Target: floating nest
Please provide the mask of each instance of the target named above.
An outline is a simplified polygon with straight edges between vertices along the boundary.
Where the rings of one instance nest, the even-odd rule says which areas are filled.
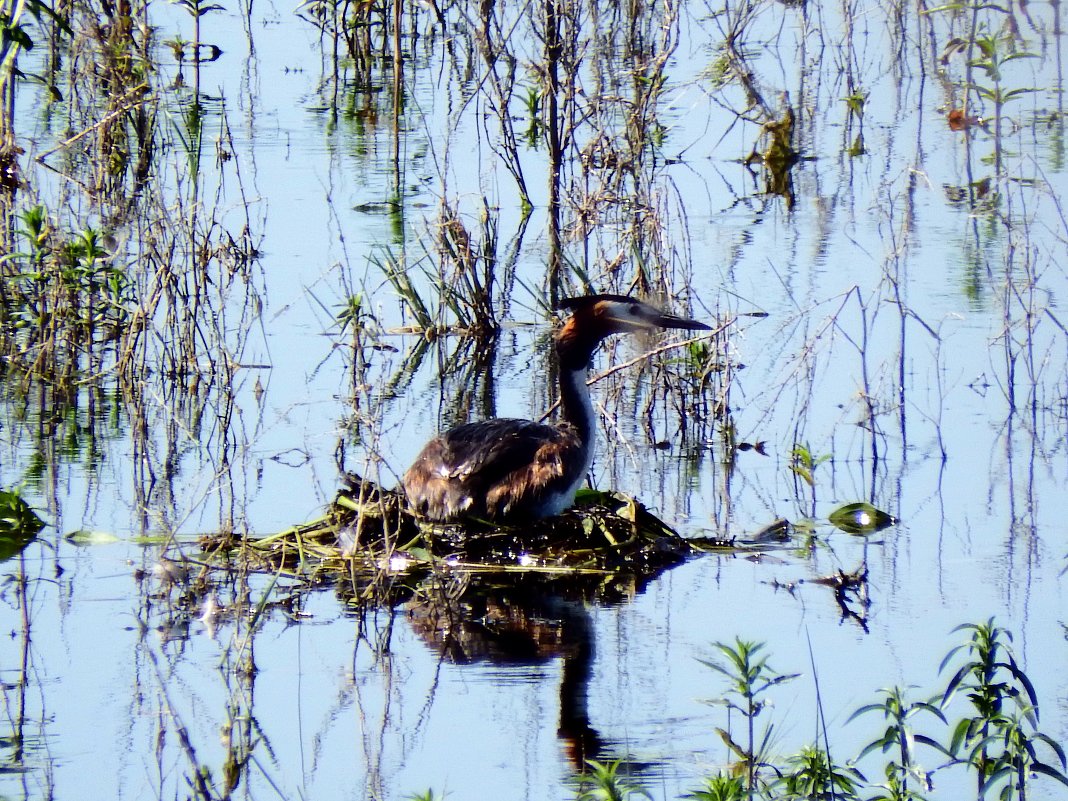
[[[430,524],[410,514],[401,494],[352,475],[321,518],[264,538],[212,537],[202,543],[206,551],[227,560],[239,554],[252,569],[300,578],[314,585],[333,583],[343,587],[345,596],[383,600],[379,590],[394,598],[397,592],[410,596],[429,576],[460,575],[503,583],[549,582],[558,590],[570,584],[587,598],[592,594],[604,599],[634,594],[648,581],[696,553],[695,547],[636,500],[623,494],[588,490],[580,492],[574,508],[559,516],[518,526]]]

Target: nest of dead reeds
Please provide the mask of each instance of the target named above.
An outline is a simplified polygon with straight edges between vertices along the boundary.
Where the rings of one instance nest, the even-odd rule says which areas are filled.
[[[204,541],[205,549],[220,555],[241,552],[256,569],[299,577],[314,585],[341,583],[352,593],[370,598],[372,589],[386,585],[414,587],[429,573],[496,574],[510,582],[522,576],[537,577],[554,582],[576,580],[583,584],[634,588],[695,553],[687,541],[635,499],[621,494],[590,491],[581,492],[575,508],[557,517],[517,526],[428,524],[408,512],[401,494],[353,476],[322,517],[268,537]]]

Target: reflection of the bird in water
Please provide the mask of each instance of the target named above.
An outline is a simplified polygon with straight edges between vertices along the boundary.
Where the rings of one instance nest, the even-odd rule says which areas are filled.
[[[590,759],[603,759],[612,749],[612,742],[603,738],[590,722],[587,700],[595,653],[593,628],[588,603],[621,602],[639,592],[649,578],[595,576],[590,574],[549,577],[530,573],[512,574],[460,572],[427,577],[404,607],[409,623],[418,636],[445,659],[457,664],[488,663],[506,666],[534,665],[561,660],[558,735],[569,762],[580,772]]]

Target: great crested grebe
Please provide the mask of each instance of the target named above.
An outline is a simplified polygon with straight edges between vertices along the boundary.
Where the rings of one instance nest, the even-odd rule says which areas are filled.
[[[559,305],[573,313],[555,337],[559,366],[561,420],[555,424],[507,418],[462,424],[430,440],[401,480],[410,506],[419,514],[437,523],[470,520],[505,522],[554,516],[569,508],[592,463],[596,418],[587,385],[587,371],[592,355],[603,340],[612,334],[663,329],[709,330],[710,325],[666,314],[646,303],[627,296],[604,294],[565,299]]]

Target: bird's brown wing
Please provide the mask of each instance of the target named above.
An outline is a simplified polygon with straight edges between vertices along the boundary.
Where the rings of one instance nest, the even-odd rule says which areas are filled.
[[[458,426],[430,441],[402,479],[410,503],[419,512],[434,520],[445,521],[472,518],[500,521],[523,515],[536,515],[538,507],[545,497],[574,482],[582,468],[580,439],[570,426],[552,426],[525,420],[498,419]]]

